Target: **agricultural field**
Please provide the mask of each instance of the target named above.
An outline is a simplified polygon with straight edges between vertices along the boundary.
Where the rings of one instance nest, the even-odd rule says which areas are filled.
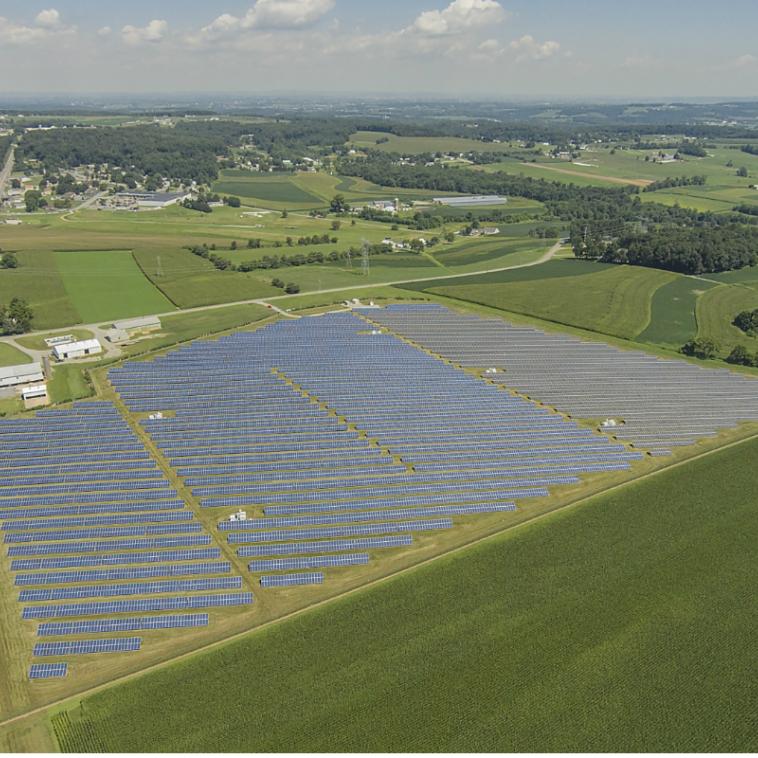
[[[545,157],[539,158],[534,162],[523,162],[515,159],[469,168],[488,172],[503,171],[535,178],[572,183],[581,186],[601,186],[610,187],[625,184],[636,186],[642,189],[650,183],[670,177],[706,176],[705,186],[688,186],[641,193],[642,201],[682,206],[704,211],[723,212],[731,211],[735,205],[743,203],[758,204],[758,192],[750,187],[758,183],[758,156],[747,154],[732,146],[724,145],[708,150],[708,157],[702,158],[689,156],[672,163],[658,163],[648,159],[657,151],[628,149],[614,149],[604,146],[591,145],[575,162]],[[745,179],[735,174],[738,167],[746,167],[749,175]]]
[[[758,442],[754,439],[595,497],[561,512],[506,533],[229,644],[72,702],[51,720],[60,746],[64,751],[171,752],[425,751],[538,752],[752,752],[758,748],[751,714],[756,695],[752,606],[747,602],[758,579],[758,567],[751,540],[758,526],[758,515],[749,497]]]

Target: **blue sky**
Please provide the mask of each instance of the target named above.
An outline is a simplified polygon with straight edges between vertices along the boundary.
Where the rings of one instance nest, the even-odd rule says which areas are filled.
[[[758,2],[745,0],[702,1],[642,0],[633,3],[592,0],[378,0],[232,0],[212,3],[187,0],[113,2],[109,0],[1,0],[0,5],[0,70],[14,72],[0,84],[3,91],[205,91],[264,92],[291,91],[424,93],[457,96],[608,96],[627,97],[758,96]]]

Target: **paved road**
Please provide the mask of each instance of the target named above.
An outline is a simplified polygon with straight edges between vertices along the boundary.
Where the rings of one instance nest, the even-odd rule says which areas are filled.
[[[474,272],[432,276],[412,279],[404,279],[343,287],[323,289],[299,293],[295,295],[279,295],[269,298],[262,298],[216,304],[153,314],[159,317],[201,312],[238,305],[254,304],[263,306],[290,318],[295,317],[275,304],[279,300],[323,294],[330,294],[345,291],[354,291],[360,289],[371,289],[379,287],[444,279],[451,279],[468,276],[473,276],[541,265],[552,259],[567,241],[561,240],[555,244],[538,259],[528,263],[482,270]],[[91,324],[78,324],[74,327],[93,331],[105,346],[109,357],[114,357],[117,349],[104,342],[104,332],[99,326],[100,322]],[[24,348],[16,343],[13,337],[0,337],[0,343],[5,341],[38,361],[38,352]],[[47,329],[28,333],[24,336],[47,334],[55,330]],[[67,327],[61,327],[62,331]]]
[[[9,151],[8,151],[6,160],[0,173],[0,197],[4,196],[6,188],[6,186],[10,180],[14,163],[15,145],[12,145]]]

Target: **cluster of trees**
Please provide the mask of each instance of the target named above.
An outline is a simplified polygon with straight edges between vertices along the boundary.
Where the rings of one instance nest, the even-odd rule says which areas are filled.
[[[13,252],[3,252],[0,249],[0,268],[5,269],[14,269],[18,267],[18,260],[16,256]]]
[[[48,204],[47,200],[39,190],[29,190],[24,193],[25,210],[30,213],[46,207]]]
[[[746,204],[741,204],[734,207],[733,209],[735,212],[744,214],[752,216],[758,216],[758,206],[754,205]]]
[[[758,155],[758,145],[749,144],[745,144],[739,149],[743,152],[752,155]]]
[[[703,360],[714,359],[718,357],[720,348],[716,342],[709,338],[698,338],[689,341],[682,346],[680,352],[685,355],[698,358]]]
[[[41,130],[25,133],[17,149],[16,160],[20,165],[30,160],[38,161],[46,173],[53,174],[82,165],[105,164],[152,177],[163,177],[189,184],[194,181],[200,184],[207,184],[218,178],[218,156],[225,156],[230,145],[238,143],[246,127],[238,122],[181,122],[174,128],[149,126],[80,128]]]
[[[0,334],[5,335],[10,335],[21,334],[30,331],[34,315],[32,310],[25,300],[18,298],[13,298],[8,305],[0,304]]]
[[[733,324],[746,333],[752,335],[758,335],[758,308],[751,311],[748,310],[740,312],[733,321]]]
[[[707,157],[707,152],[703,145],[690,142],[681,142],[677,149],[677,153],[681,155],[687,155],[697,157]]]
[[[579,244],[578,257],[592,257],[607,263],[627,264],[658,268],[685,274],[715,273],[755,265],[758,261],[758,229],[735,224],[718,227],[697,227],[693,228],[665,227],[645,232],[624,232],[614,239],[597,239],[594,235],[589,245]]]
[[[300,286],[297,284],[292,282],[286,283],[282,280],[278,278],[274,278],[271,282],[272,286],[282,289],[288,294],[296,294],[300,292]]]
[[[690,186],[703,186],[706,182],[706,177],[702,175],[696,175],[688,177],[668,177],[664,179],[656,181],[644,187],[643,192],[652,192],[675,187]]]
[[[444,218],[432,214],[428,212],[417,212],[411,217],[400,216],[391,212],[385,211],[378,209],[367,207],[358,212],[358,217],[364,220],[372,221],[390,224],[397,226],[405,226],[414,230],[425,230],[438,228],[444,224]]]
[[[751,353],[747,348],[742,345],[737,345],[732,350],[725,360],[729,363],[735,365],[758,367],[758,353]]]

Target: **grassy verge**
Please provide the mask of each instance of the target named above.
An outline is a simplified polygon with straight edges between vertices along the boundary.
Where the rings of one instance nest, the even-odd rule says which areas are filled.
[[[53,721],[64,750],[159,751],[754,751],[758,746],[751,711],[757,692],[754,656],[755,611],[750,601],[758,575],[752,536],[758,528],[758,511],[748,494],[755,489],[754,461],[758,442],[753,440],[588,501],[579,507],[556,514],[229,645],[93,695]]]
[[[32,362],[31,357],[8,343],[0,342],[0,367],[12,366],[24,364]]]

